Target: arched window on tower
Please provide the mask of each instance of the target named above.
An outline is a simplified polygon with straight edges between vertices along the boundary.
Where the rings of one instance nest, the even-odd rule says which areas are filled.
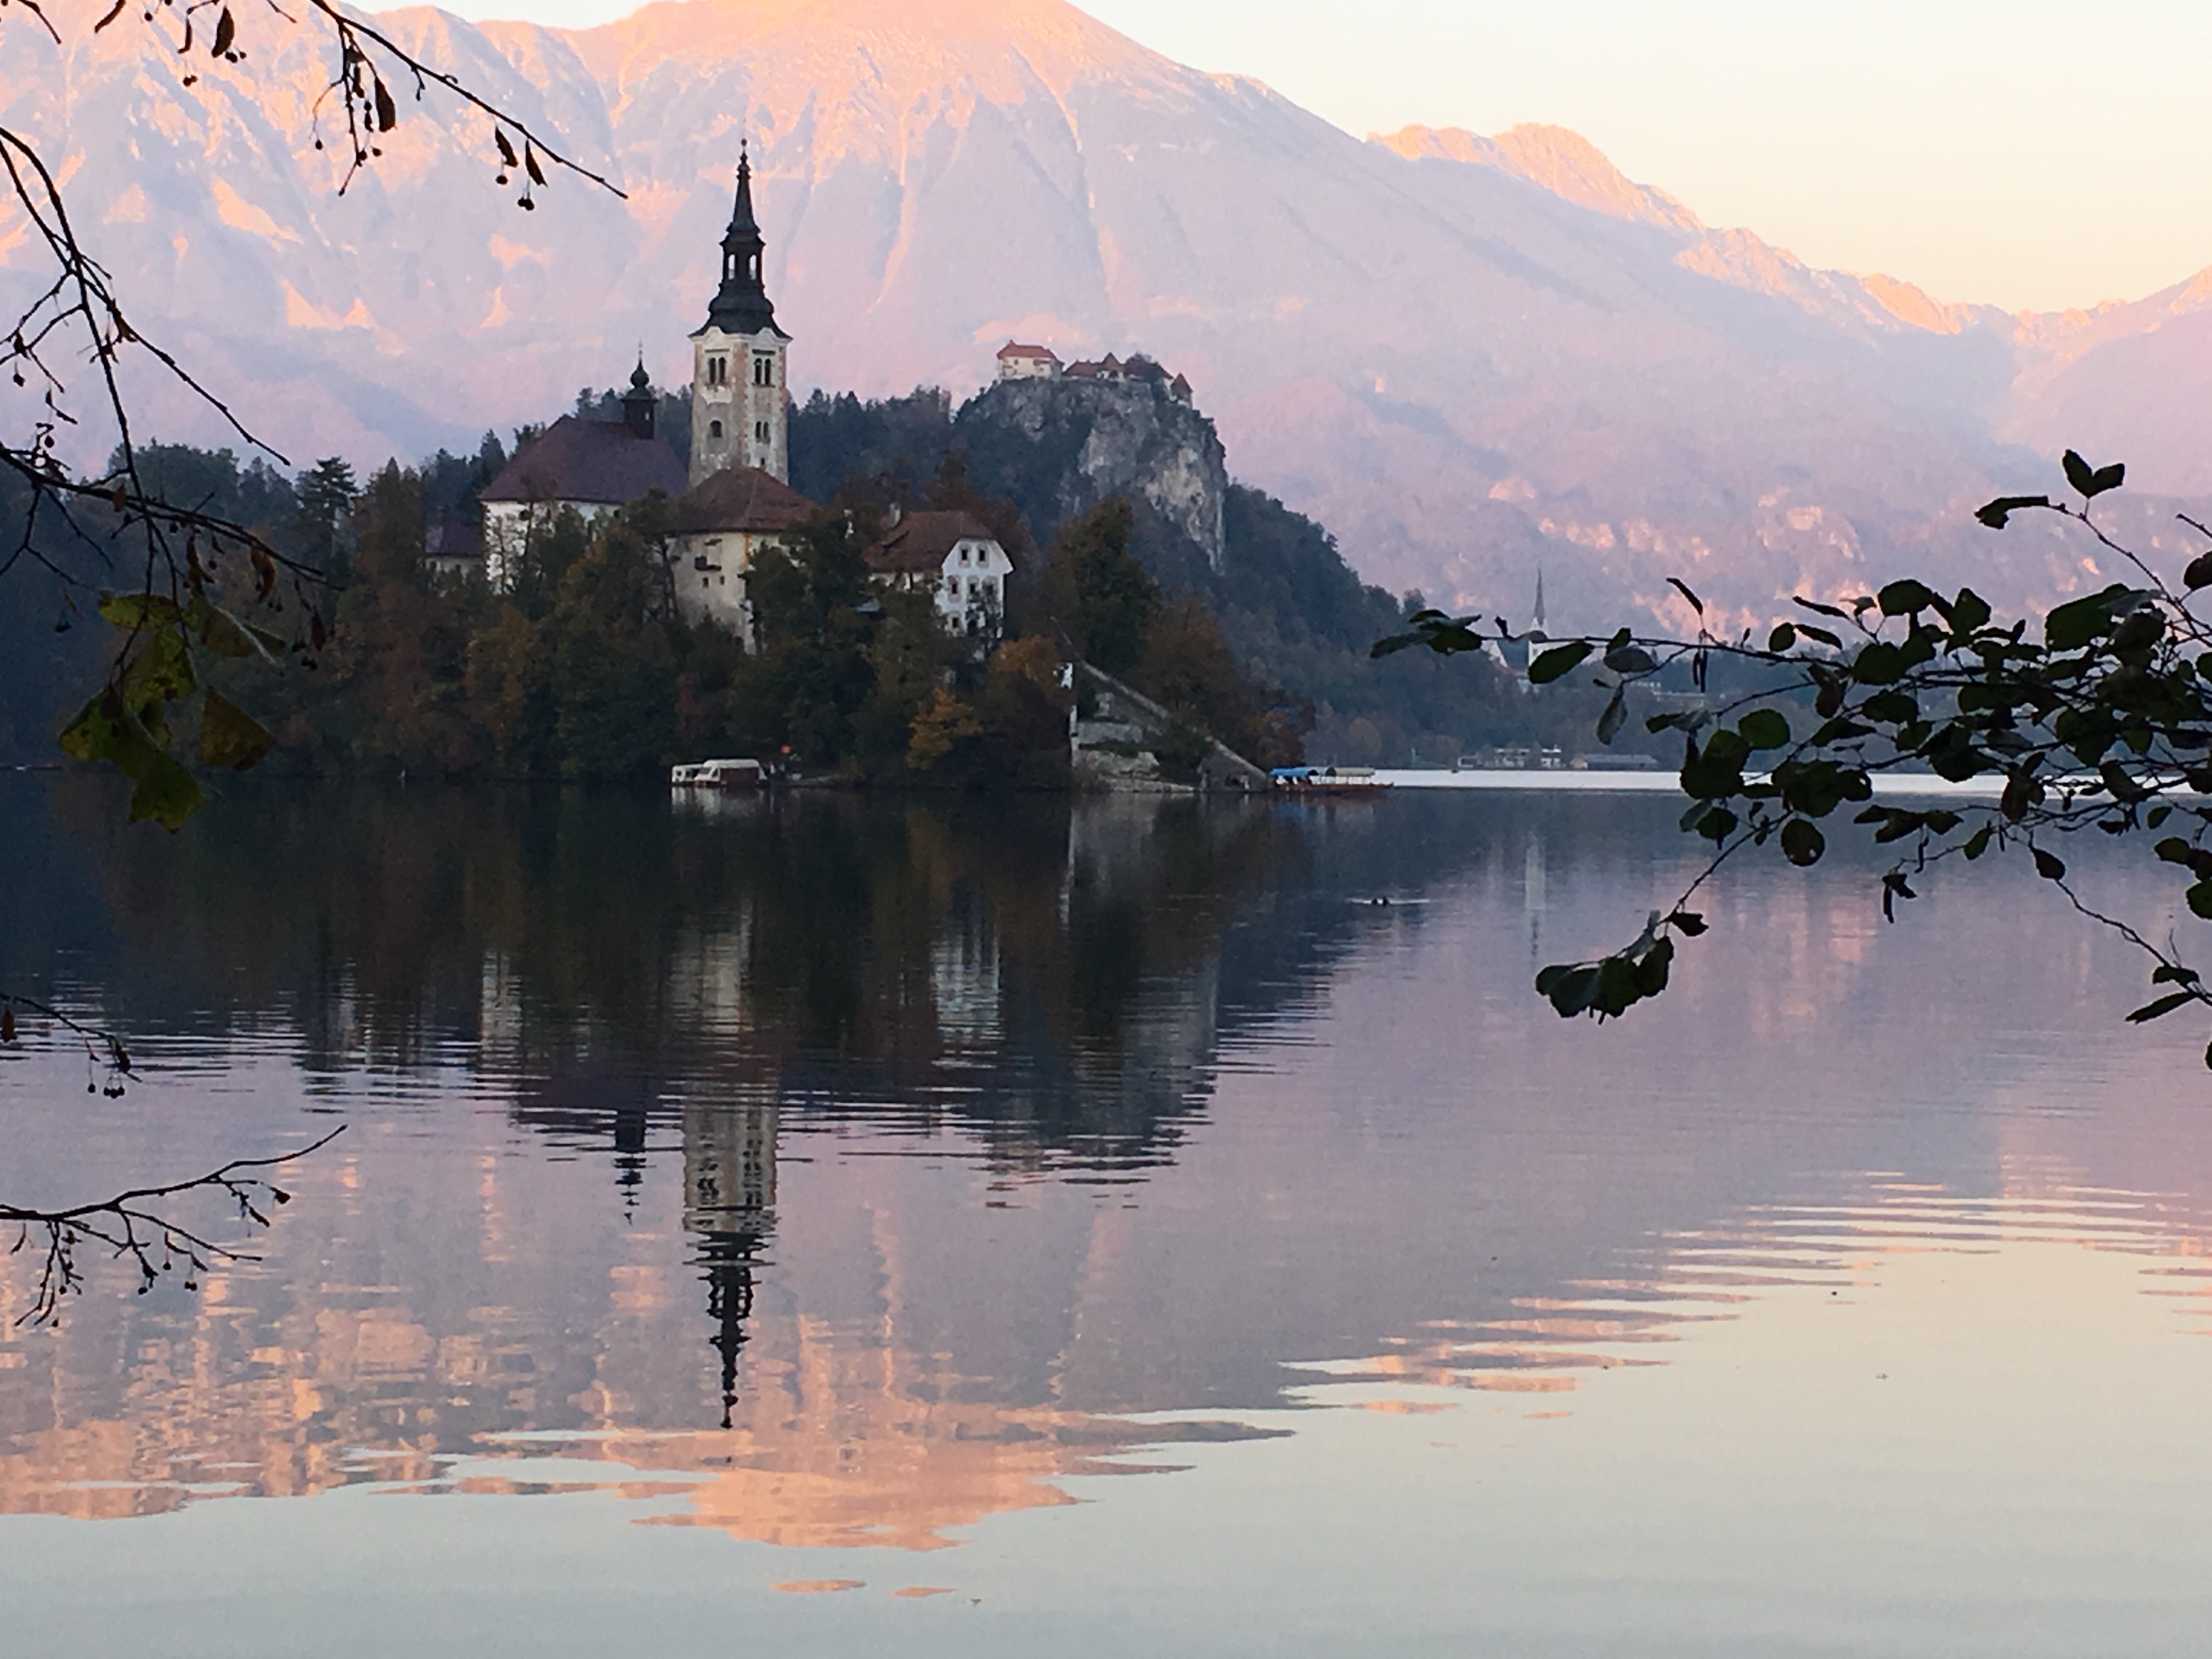
[[[769,353],[756,353],[753,358],[753,384],[757,386],[768,387],[775,386],[775,357]]]
[[[709,438],[719,439],[723,436],[723,424],[720,420],[710,421],[708,427]]]

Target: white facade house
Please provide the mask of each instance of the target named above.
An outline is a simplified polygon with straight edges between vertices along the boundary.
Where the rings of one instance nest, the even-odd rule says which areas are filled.
[[[695,356],[690,480],[695,485],[727,467],[754,468],[787,483],[789,478],[787,350],[791,337],[779,327],[763,284],[763,240],[752,208],[750,157],[742,146],[732,216],[722,241],[721,277],[705,325],[691,336]]]
[[[989,528],[967,513],[953,511],[918,511],[903,514],[867,552],[867,562],[878,580],[896,589],[931,592],[947,632],[994,639],[1000,633],[1012,562]]]

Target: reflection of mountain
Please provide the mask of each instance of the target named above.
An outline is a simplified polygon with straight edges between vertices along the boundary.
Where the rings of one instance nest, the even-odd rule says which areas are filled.
[[[0,817],[0,858],[55,879],[38,895],[0,889],[5,916],[109,908],[70,976],[106,984],[150,1073],[143,1095],[86,1102],[70,1057],[48,1052],[0,1065],[9,1180],[70,1193],[293,1142],[302,1104],[347,1113],[348,1137],[295,1173],[265,1261],[143,1298],[91,1297],[52,1334],[0,1328],[0,1509],[122,1516],[214,1492],[307,1493],[349,1482],[558,1484],[533,1459],[747,1539],[934,1547],[988,1515],[1060,1502],[1072,1473],[1327,1391],[1330,1375],[1571,1396],[1592,1366],[1651,1358],[1789,1279],[1856,1272],[1887,1250],[2033,1231],[2121,1249],[2181,1273],[2212,1232],[2212,1178],[2195,1159],[2195,1054],[2117,1026],[2132,965],[2066,920],[2039,930],[2045,886],[2025,876],[1882,930],[1850,864],[1747,873],[1722,891],[1668,1001],[1607,1032],[1560,1024],[1527,992],[1532,960],[1615,937],[1682,857],[1663,803],[1407,799],[1311,815],[799,799],[707,824],[629,799],[271,794],[224,803],[201,839],[116,839],[90,880],[102,822],[61,848],[30,811]],[[23,1263],[0,1268],[0,1321],[20,1310]]]

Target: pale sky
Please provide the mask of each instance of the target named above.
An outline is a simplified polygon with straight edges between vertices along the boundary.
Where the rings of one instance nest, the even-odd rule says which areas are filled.
[[[1525,120],[1565,125],[1590,138],[1632,178],[1672,192],[1711,224],[1747,227],[1815,264],[1904,277],[1942,298],[2045,310],[2144,295],[2212,265],[2212,5],[2166,0],[1094,0],[1083,9],[1162,53],[1203,69],[1252,74],[1355,135],[1419,122],[1492,132]],[[635,9],[628,0],[448,0],[453,12],[577,26]]]

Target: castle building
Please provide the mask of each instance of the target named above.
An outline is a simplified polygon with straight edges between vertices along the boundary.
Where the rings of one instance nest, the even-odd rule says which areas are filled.
[[[705,324],[691,336],[695,357],[690,482],[696,486],[716,472],[733,466],[758,468],[785,484],[789,479],[787,354],[791,337],[779,326],[765,289],[763,267],[764,243],[753,209],[749,154],[742,143],[732,216],[722,240],[721,278]]]
[[[1009,340],[996,354],[996,379],[1000,381],[1016,380],[1058,378],[1063,370],[1061,362],[1049,348]]]

